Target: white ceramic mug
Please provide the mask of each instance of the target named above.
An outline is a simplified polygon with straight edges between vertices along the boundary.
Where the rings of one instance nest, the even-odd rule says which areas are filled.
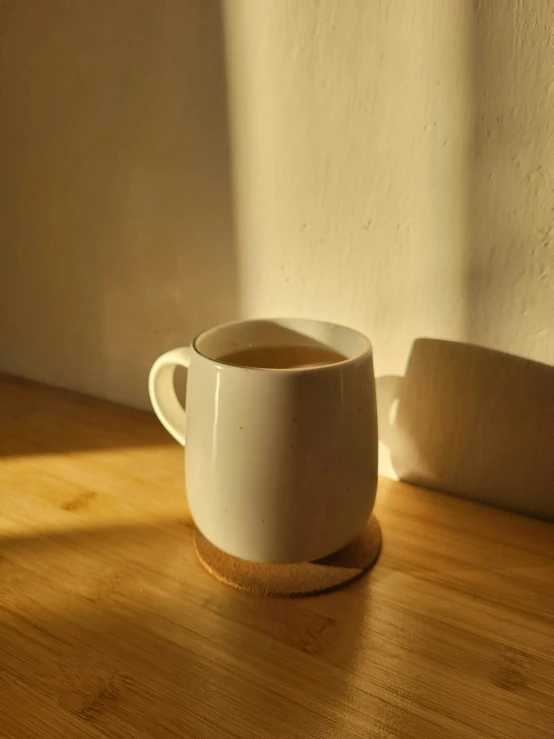
[[[377,420],[372,351],[368,338],[354,330],[325,322],[295,319],[239,321],[212,328],[198,335],[190,348],[177,348],[159,357],[151,369],[149,380],[150,397],[157,416],[177,441],[186,446],[186,489],[192,519],[206,538],[226,553],[248,560],[271,563],[310,561],[337,551],[351,541],[367,523],[374,504],[377,480]],[[280,346],[327,346],[342,354],[346,360],[318,366],[275,369],[235,366],[219,359],[242,348]],[[177,365],[187,367],[186,415],[175,394],[172,376]]]

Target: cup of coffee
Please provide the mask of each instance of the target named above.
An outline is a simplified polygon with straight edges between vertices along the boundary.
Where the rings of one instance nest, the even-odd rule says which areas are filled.
[[[366,525],[374,504],[377,481],[377,420],[372,351],[368,338],[353,329],[312,319],[243,320],[208,329],[196,337],[190,347],[173,349],[156,359],[149,376],[149,393],[157,417],[178,442],[186,446],[186,489],[191,515],[200,532],[219,549],[241,559],[270,563],[291,563],[318,559],[346,546]],[[187,368],[186,414],[174,391],[173,374],[178,364]]]

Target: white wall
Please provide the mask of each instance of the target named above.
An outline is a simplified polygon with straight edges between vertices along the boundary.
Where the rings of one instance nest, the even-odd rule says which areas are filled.
[[[231,0],[226,7],[231,106],[241,264],[241,295],[245,312],[257,315],[298,313],[342,322],[364,329],[375,343],[377,373],[402,372],[413,337],[423,334],[455,338],[465,337],[467,313],[464,271],[469,248],[468,213],[472,169],[471,4],[463,0],[444,3],[355,0],[343,3],[287,0],[257,3]]]
[[[227,0],[222,6],[213,0],[73,4],[58,0],[52,3],[2,3],[2,159],[0,311],[0,368],[147,408],[146,377],[152,358],[170,346],[187,342],[198,329],[240,315],[303,315],[343,322],[365,330],[373,341],[388,448],[382,447],[382,471],[465,494],[481,495],[501,503],[510,480],[530,479],[542,502],[547,472],[540,443],[515,473],[507,462],[491,477],[484,462],[469,482],[459,470],[476,464],[470,444],[465,457],[457,458],[460,437],[478,438],[487,407],[476,407],[469,380],[479,370],[485,400],[499,387],[519,398],[517,428],[548,430],[527,394],[532,383],[547,408],[552,377],[537,364],[522,364],[494,355],[460,355],[454,344],[415,344],[420,337],[477,343],[540,363],[554,363],[552,266],[554,226],[554,5],[547,0],[470,3],[466,0]],[[420,402],[421,366],[437,383],[453,374],[465,389],[444,391],[440,412]],[[395,379],[406,375],[396,424],[388,428],[387,407],[402,394]],[[517,432],[501,446],[507,455]],[[512,422],[500,411],[498,426]]]
[[[403,0],[328,2],[285,0],[251,3],[247,0],[231,0],[226,5],[233,139],[241,251],[242,301],[248,313],[300,312],[354,324],[369,332],[376,345],[378,372],[402,371],[412,339],[422,335],[482,341],[492,347],[548,362],[554,361],[554,344],[547,325],[551,307],[554,171],[554,55],[553,48],[554,6],[546,0],[523,3],[478,3],[476,14],[466,0],[407,2]]]

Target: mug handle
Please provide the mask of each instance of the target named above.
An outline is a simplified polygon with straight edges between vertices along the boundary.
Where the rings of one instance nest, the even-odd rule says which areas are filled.
[[[191,351],[189,347],[180,347],[169,351],[160,356],[154,363],[149,374],[149,395],[154,410],[158,418],[170,434],[184,447],[185,441],[186,413],[176,395],[173,381],[175,368],[179,365],[189,369],[190,363]]]

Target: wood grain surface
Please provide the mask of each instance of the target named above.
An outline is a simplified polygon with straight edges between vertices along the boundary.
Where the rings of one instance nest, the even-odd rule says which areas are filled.
[[[150,415],[8,377],[0,377],[0,735],[2,739],[200,738],[429,739],[545,739],[554,733],[554,526],[395,482],[381,480],[376,510],[383,529],[384,550],[373,573],[342,592],[305,600],[266,599],[238,592],[216,581],[197,563],[192,546],[192,529],[184,492],[182,451]]]

